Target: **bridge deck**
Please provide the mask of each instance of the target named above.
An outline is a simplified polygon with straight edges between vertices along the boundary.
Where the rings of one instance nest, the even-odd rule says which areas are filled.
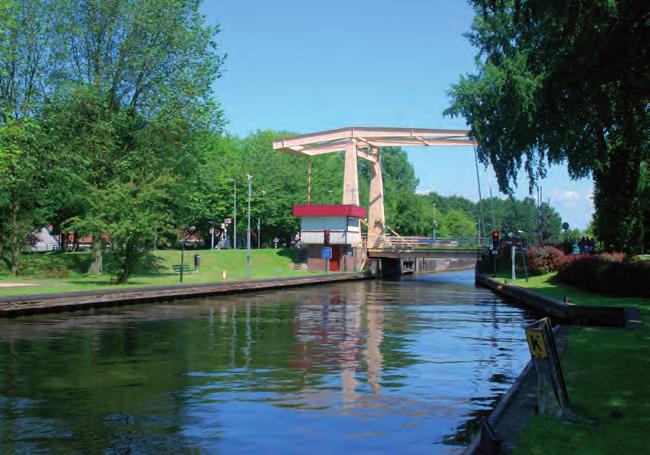
[[[368,257],[373,258],[400,258],[404,257],[421,258],[435,258],[446,259],[475,258],[478,256],[479,250],[475,248],[419,248],[415,249],[397,248],[377,248],[373,249],[368,249]]]

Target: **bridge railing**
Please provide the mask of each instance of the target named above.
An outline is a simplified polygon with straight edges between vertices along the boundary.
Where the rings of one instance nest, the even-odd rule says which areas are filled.
[[[419,236],[406,236],[384,235],[387,245],[383,248],[404,249],[443,249],[452,248],[473,249],[485,246],[492,239],[486,238],[448,237],[434,239],[429,237]]]

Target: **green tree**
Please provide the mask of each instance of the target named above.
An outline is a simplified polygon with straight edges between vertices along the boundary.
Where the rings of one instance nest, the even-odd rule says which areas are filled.
[[[42,198],[48,181],[46,172],[48,159],[38,141],[38,127],[28,120],[6,123],[0,127],[0,195],[0,210],[3,215],[4,227],[8,238],[10,271],[14,275],[19,274],[20,262],[20,253],[23,247],[29,239],[35,225],[44,223],[45,202]]]
[[[218,130],[222,123],[222,114],[212,97],[212,83],[219,77],[224,58],[217,53],[215,38],[218,29],[206,25],[197,0],[164,0],[153,2],[138,0],[75,0],[61,4],[64,19],[57,24],[57,45],[63,62],[59,77],[59,85],[50,111],[57,120],[52,126],[61,139],[59,147],[73,159],[76,170],[82,174],[86,188],[86,202],[77,206],[82,209],[68,226],[93,234],[93,258],[89,273],[102,273],[102,239],[117,222],[107,222],[104,211],[111,202],[111,190],[133,186],[146,188],[163,175],[174,177],[176,186],[165,186],[177,200],[183,200],[188,180],[197,166],[198,149],[197,136],[200,131]],[[140,225],[138,219],[128,218],[134,211],[122,211],[122,225]],[[143,232],[140,228],[126,231],[136,236],[131,243],[141,245]]]
[[[257,220],[260,220],[263,236],[269,241],[276,236],[286,241],[299,230],[298,221],[292,214],[292,206],[301,203],[305,203],[307,179],[307,158],[298,158],[272,150],[272,140],[281,136],[277,133],[266,131],[259,131],[242,140],[241,168],[243,172],[242,181],[246,181],[244,176],[248,174],[252,176],[253,198],[251,202],[251,226],[257,236]],[[319,182],[319,192],[313,196],[318,198],[321,191],[326,190],[323,182]],[[335,156],[330,156],[318,161],[322,163],[329,163]]]
[[[173,193],[173,186],[177,183],[167,177],[163,176],[150,182],[138,183],[131,182],[121,183],[116,182],[107,187],[105,197],[98,198],[102,205],[96,210],[100,215],[102,224],[110,234],[111,250],[113,254],[114,263],[111,271],[118,283],[126,283],[129,277],[138,266],[141,260],[152,247],[153,237],[152,227],[156,226],[161,231],[167,228],[173,228],[169,214],[169,199]]]
[[[527,171],[532,189],[537,179],[545,175],[547,162],[554,164],[566,162],[570,176],[576,178],[592,175],[595,181],[595,230],[608,249],[635,251],[642,245],[642,221],[640,215],[640,184],[641,162],[648,157],[649,119],[647,113],[648,88],[650,84],[648,18],[648,3],[641,0],[600,0],[589,2],[573,2],[538,0],[472,0],[477,13],[469,39],[479,50],[477,74],[465,76],[451,89],[452,105],[445,113],[465,117],[479,145],[479,159],[494,166],[501,191],[509,192],[521,166]]]
[[[463,211],[456,209],[452,209],[448,211],[441,213],[440,220],[440,237],[453,237],[474,238],[477,236],[478,230],[477,222],[470,217]]]
[[[33,117],[40,111],[46,93],[50,87],[49,81],[56,68],[55,61],[49,45],[53,37],[54,29],[52,25],[58,13],[51,3],[43,0],[11,0],[0,2],[0,229],[6,236],[10,252],[10,267],[12,275],[19,272],[20,252],[35,224],[42,222],[42,210],[45,203],[43,197],[48,181],[45,177],[47,156],[43,152],[39,139],[40,131]]]

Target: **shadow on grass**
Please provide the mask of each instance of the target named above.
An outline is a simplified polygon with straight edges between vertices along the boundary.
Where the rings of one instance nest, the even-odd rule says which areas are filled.
[[[90,254],[85,252],[77,253],[49,252],[43,253],[22,253],[21,258],[19,271],[20,277],[65,278],[71,273],[83,274],[87,271],[91,261]],[[10,261],[7,256],[2,256],[2,263],[6,268],[7,272],[10,268]]]
[[[284,257],[291,259],[292,263],[303,251],[305,255],[306,253],[307,249],[303,248],[298,249],[292,248],[294,249],[282,249],[276,250],[276,254],[279,256]]]
[[[160,276],[166,269],[163,259],[152,252],[148,252],[140,258],[135,265],[134,269],[130,276]],[[104,253],[104,268],[107,273],[112,276],[116,276],[120,269],[121,265],[110,251]]]

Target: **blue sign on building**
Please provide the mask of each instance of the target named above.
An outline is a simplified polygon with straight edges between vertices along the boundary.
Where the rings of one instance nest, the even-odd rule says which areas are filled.
[[[328,259],[328,260],[332,258],[332,248],[330,247],[322,247],[321,250],[321,259]]]

